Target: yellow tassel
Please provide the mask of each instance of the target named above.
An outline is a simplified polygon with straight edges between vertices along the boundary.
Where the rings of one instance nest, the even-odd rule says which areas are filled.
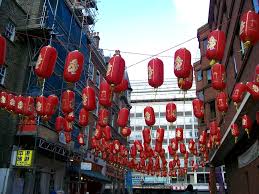
[[[235,137],[235,145],[237,143],[238,137]]]
[[[251,47],[251,41],[247,41],[244,43],[244,47],[247,49]]]
[[[210,66],[213,66],[216,62],[216,60],[212,59],[210,62]]]
[[[249,130],[247,127],[245,130],[247,134],[249,139],[250,139]]]

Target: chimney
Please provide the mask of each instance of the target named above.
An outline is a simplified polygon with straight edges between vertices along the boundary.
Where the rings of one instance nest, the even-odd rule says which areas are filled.
[[[98,50],[99,48],[99,43],[100,41],[99,32],[94,32],[93,35],[93,40],[95,45]]]

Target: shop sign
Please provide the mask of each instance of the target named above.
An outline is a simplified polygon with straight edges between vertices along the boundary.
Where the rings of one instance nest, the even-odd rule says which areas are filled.
[[[16,160],[16,166],[25,167],[33,166],[32,165],[32,160],[33,154],[33,150],[19,150],[17,151]]]
[[[81,170],[92,170],[92,163],[82,162],[81,163]]]

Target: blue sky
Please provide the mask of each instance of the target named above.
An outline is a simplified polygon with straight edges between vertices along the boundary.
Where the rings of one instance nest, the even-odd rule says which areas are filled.
[[[138,52],[140,53],[155,54],[173,46],[197,35],[197,28],[203,25],[207,22],[209,5],[209,0],[126,0],[100,0],[98,3],[99,14],[97,15],[98,20],[95,26],[95,31],[100,32],[100,48],[109,49],[118,49],[122,51]],[[177,48],[164,53],[157,57],[164,61],[165,68],[165,80],[174,77],[173,72],[173,58],[175,50],[182,47],[185,47],[191,51],[193,59],[198,56],[198,43],[197,39],[195,39]],[[147,64],[149,60],[147,60],[128,69],[130,80],[134,80],[147,79]],[[135,55],[122,53],[122,55],[126,62],[126,66],[129,66],[139,61],[148,57],[148,56]],[[105,55],[110,55],[114,52],[105,51]],[[161,56],[171,56],[171,58]]]

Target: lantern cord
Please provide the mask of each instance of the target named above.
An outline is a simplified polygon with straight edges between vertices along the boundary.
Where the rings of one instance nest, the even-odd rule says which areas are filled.
[[[53,21],[51,29],[51,35],[49,43],[50,47],[52,45],[53,37],[54,33],[55,35],[54,31],[56,19],[58,4],[59,4],[59,0],[57,0],[56,6],[55,9]]]

